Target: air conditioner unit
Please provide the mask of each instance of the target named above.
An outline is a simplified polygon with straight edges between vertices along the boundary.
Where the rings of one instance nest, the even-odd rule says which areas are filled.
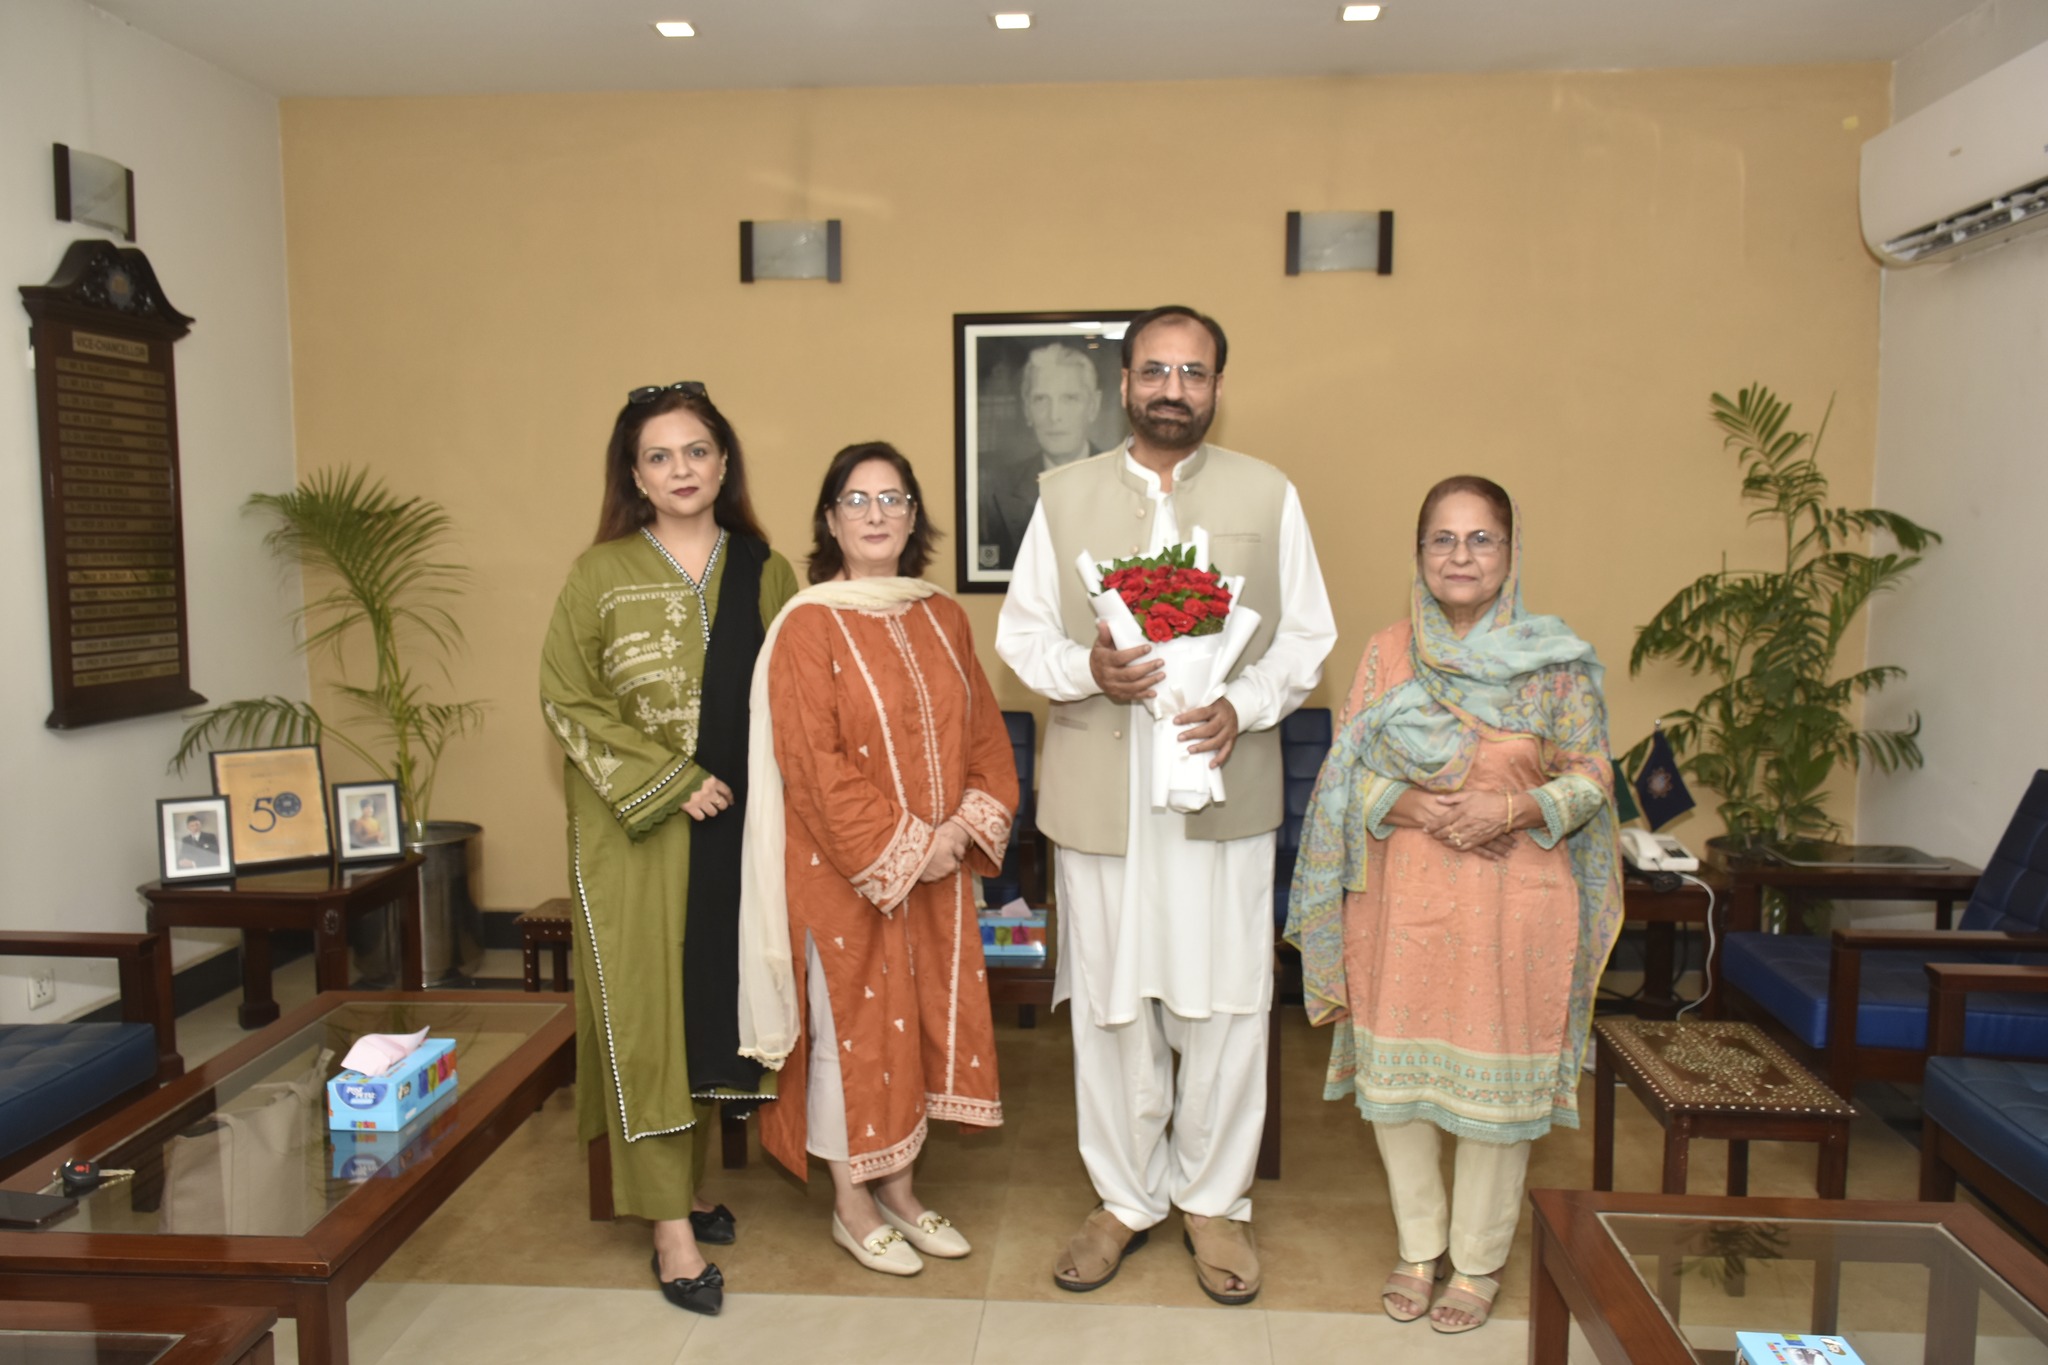
[[[2009,61],[1871,138],[1862,146],[1860,206],[1863,235],[1871,251],[1888,267],[1954,258],[2048,225],[2048,42]]]

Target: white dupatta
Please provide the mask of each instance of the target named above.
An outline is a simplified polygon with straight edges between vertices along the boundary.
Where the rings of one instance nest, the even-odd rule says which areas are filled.
[[[938,586],[920,579],[892,577],[829,581],[805,589],[790,600],[767,629],[751,682],[747,808],[743,842],[738,1009],[740,1054],[779,1071],[798,1041],[798,1005],[788,913],[785,857],[786,837],[783,779],[776,759],[768,680],[771,657],[784,621],[798,607],[814,603],[834,609],[878,611],[938,594]]]

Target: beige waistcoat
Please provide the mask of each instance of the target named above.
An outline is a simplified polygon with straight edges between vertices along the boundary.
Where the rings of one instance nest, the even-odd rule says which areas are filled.
[[[1243,603],[1259,613],[1261,622],[1230,676],[1263,657],[1274,636],[1280,614],[1278,539],[1287,481],[1279,470],[1254,458],[1205,443],[1175,472],[1172,496],[1180,533],[1189,537],[1197,525],[1207,528],[1213,562],[1226,576],[1244,575]],[[1131,726],[1152,723],[1141,705],[1116,702],[1100,694],[1077,702],[1051,702],[1039,779],[1038,823],[1052,841],[1076,851],[1119,856],[1127,854]],[[1095,620],[1074,561],[1084,548],[1100,563],[1147,552],[1156,506],[1120,449],[1044,473],[1039,491],[1057,562],[1061,619],[1071,639],[1091,648],[1096,638]],[[1241,838],[1277,829],[1282,817],[1282,767],[1277,730],[1240,734],[1224,769],[1226,800],[1184,818],[1187,838],[1213,841]]]

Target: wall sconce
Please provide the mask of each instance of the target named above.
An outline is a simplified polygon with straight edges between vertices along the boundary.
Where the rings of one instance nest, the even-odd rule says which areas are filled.
[[[1292,276],[1307,272],[1340,271],[1372,271],[1384,276],[1392,274],[1394,214],[1390,209],[1376,212],[1287,212],[1285,274]]]
[[[56,219],[66,222],[79,222],[114,232],[131,242],[136,241],[135,220],[134,173],[111,159],[52,143]]]
[[[740,278],[743,283],[772,279],[821,279],[834,283],[841,282],[841,220],[835,219],[819,221],[742,221],[740,225]]]

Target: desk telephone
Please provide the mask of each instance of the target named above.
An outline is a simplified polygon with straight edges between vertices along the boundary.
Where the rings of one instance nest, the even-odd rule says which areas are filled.
[[[1673,836],[1654,834],[1645,829],[1630,827],[1620,830],[1621,849],[1624,859],[1631,867],[1644,872],[1697,872],[1700,861]]]

